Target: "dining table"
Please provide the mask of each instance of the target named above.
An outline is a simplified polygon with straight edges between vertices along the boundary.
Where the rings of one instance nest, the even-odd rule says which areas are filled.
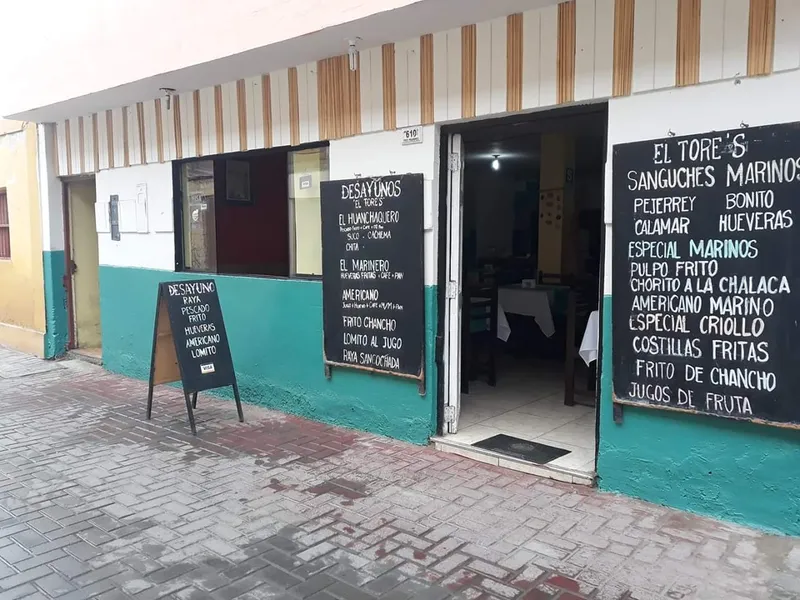
[[[554,302],[555,294],[560,291],[568,290],[568,286],[546,285],[539,285],[535,287],[527,287],[520,284],[498,286],[498,328],[497,335],[500,340],[507,341],[510,335],[511,331],[506,315],[512,314],[532,317],[544,335],[549,338],[555,334],[555,328],[552,309],[551,307]]]

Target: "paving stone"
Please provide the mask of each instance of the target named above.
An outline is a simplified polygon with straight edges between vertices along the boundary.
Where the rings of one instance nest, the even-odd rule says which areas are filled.
[[[304,551],[297,554],[297,558],[304,561],[312,561],[334,550],[335,546],[327,542],[323,542]]]
[[[212,593],[211,596],[214,600],[233,600],[239,597],[262,584],[257,577],[249,576],[233,582],[226,586]]]
[[[365,585],[366,590],[378,596],[382,596],[395,588],[408,579],[406,576],[399,572],[393,571],[389,571],[377,577]]]
[[[509,572],[505,569],[496,566],[480,560],[475,560],[468,565],[469,569],[498,579],[502,579],[508,576]]]
[[[425,591],[430,587],[421,582],[413,580],[408,580],[403,582],[387,593],[382,596],[381,600],[407,600]]]
[[[27,529],[14,535],[12,539],[25,549],[31,549],[35,547],[48,542],[47,538],[35,531],[30,529]]]
[[[79,560],[88,560],[102,553],[95,547],[85,542],[79,542],[66,547],[67,552]]]
[[[265,556],[256,556],[241,562],[223,572],[224,576],[233,581],[265,568],[269,563]]]
[[[195,569],[195,565],[184,563],[171,566],[165,569],[160,570],[150,574],[147,578],[155,584],[159,584],[171,581]]]
[[[462,565],[472,559],[468,556],[460,553],[455,553],[444,559],[432,567],[435,571],[445,574],[449,573]]]
[[[37,555],[18,562],[14,564],[14,568],[21,572],[42,565],[50,564],[67,555],[62,550],[58,549],[52,551]]]
[[[209,597],[205,591],[191,587],[187,587],[175,593],[174,597],[179,600],[207,600]],[[241,595],[240,598],[244,598]]]
[[[125,567],[119,562],[115,562],[97,569],[93,569],[77,576],[72,579],[82,586],[87,586],[114,576],[119,574]]]
[[[306,598],[328,587],[337,581],[336,580],[323,572],[313,576],[310,578],[298,584],[291,589],[292,593],[297,595],[302,598]]]
[[[261,578],[277,584],[285,589],[295,586],[302,583],[303,579],[293,574],[288,573],[276,567],[269,566],[257,572]]]
[[[57,369],[19,379],[11,366],[19,355],[0,348],[0,387],[13,384],[14,394],[0,394],[0,598],[135,600],[179,599],[250,600],[443,600],[450,597],[469,600],[621,600],[706,600],[763,599],[794,594],[800,568],[800,540],[768,536],[625,498],[551,482],[397,442],[247,406],[245,424],[239,424],[229,402],[204,396],[198,418],[199,436],[188,435],[180,392],[167,387],[157,391],[154,421],[143,420],[141,401],[146,385],[65,361]],[[41,363],[26,359],[26,369]]]
[[[42,517],[28,522],[28,525],[34,528],[38,532],[45,535],[49,533],[62,528],[62,526],[50,519],[45,517]]]
[[[60,600],[87,600],[108,591],[114,589],[114,583],[110,580],[103,580],[68,593],[60,597]],[[124,595],[121,590],[114,590],[123,595]]]
[[[308,600],[338,600],[336,597],[323,590],[316,593],[308,598]]]
[[[15,600],[36,594],[38,589],[29,584],[24,584],[6,591],[0,592],[0,600]]]
[[[0,558],[8,563],[14,564],[18,562],[31,557],[31,553],[12,541],[11,543],[1,548],[0,549]]]
[[[65,594],[76,589],[76,586],[57,574],[54,573],[47,576],[36,580],[35,585],[51,597],[55,598]]]
[[[46,566],[40,566],[35,568],[0,579],[0,590],[9,590],[21,585],[34,581],[42,577],[45,577],[53,572]]]
[[[447,598],[452,597],[448,590],[440,588],[432,587],[414,596],[414,600],[444,600]]]
[[[268,563],[288,571],[292,571],[305,563],[303,561],[296,557],[291,556],[277,549],[272,549],[260,555]]]
[[[225,586],[231,583],[231,578],[213,568],[206,566],[202,566],[193,570],[185,575],[186,579],[190,580],[195,587],[206,592],[210,592]]]
[[[327,587],[325,591],[334,597],[343,600],[374,600],[375,596],[362,589],[358,589],[342,582],[336,581],[331,586]]]
[[[32,594],[24,596],[21,600],[50,600],[49,597],[44,594],[40,592],[35,592]]]
[[[336,561],[329,555],[328,555],[300,565],[292,570],[292,573],[301,579],[306,579],[330,568],[336,564]]]

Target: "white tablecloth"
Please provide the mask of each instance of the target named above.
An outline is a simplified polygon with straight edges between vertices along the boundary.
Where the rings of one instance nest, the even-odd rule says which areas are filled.
[[[591,362],[596,361],[598,357],[599,337],[599,310],[594,310],[590,315],[584,332],[578,354],[588,366]]]
[[[502,306],[498,304],[498,326],[497,337],[503,341],[507,342],[510,335],[511,331],[505,312]]]
[[[549,291],[544,289],[529,288],[523,288],[519,286],[503,286],[498,289],[498,299],[499,307],[498,314],[503,313],[515,314],[534,317],[543,334],[548,337],[553,337],[555,329],[550,303]],[[501,328],[498,323],[498,338]],[[507,321],[504,314],[503,319],[508,327]],[[504,339],[507,340],[508,334]]]

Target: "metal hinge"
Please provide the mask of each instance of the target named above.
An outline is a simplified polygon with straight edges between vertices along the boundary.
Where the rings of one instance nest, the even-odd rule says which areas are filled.
[[[456,411],[454,406],[445,405],[444,410],[444,421],[449,424],[455,422],[456,418]]]
[[[456,299],[458,295],[458,286],[457,282],[449,281],[446,286],[446,299]]]
[[[451,153],[449,157],[449,171],[454,172],[459,171],[461,167],[461,158],[460,153]]]

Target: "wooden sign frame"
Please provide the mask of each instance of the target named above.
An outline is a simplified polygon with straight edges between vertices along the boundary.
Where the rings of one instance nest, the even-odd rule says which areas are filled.
[[[146,419],[151,421],[153,401],[153,392],[156,385],[166,384],[181,381],[182,385],[190,427],[193,435],[197,435],[196,426],[193,409],[197,409],[197,397],[200,390],[189,387],[185,384],[186,379],[183,366],[178,358],[177,349],[165,293],[167,282],[160,282],[159,286],[156,305],[155,318],[148,391]],[[232,385],[238,416],[239,422],[245,422],[235,373],[232,369]],[[227,336],[225,341],[227,345]]]

